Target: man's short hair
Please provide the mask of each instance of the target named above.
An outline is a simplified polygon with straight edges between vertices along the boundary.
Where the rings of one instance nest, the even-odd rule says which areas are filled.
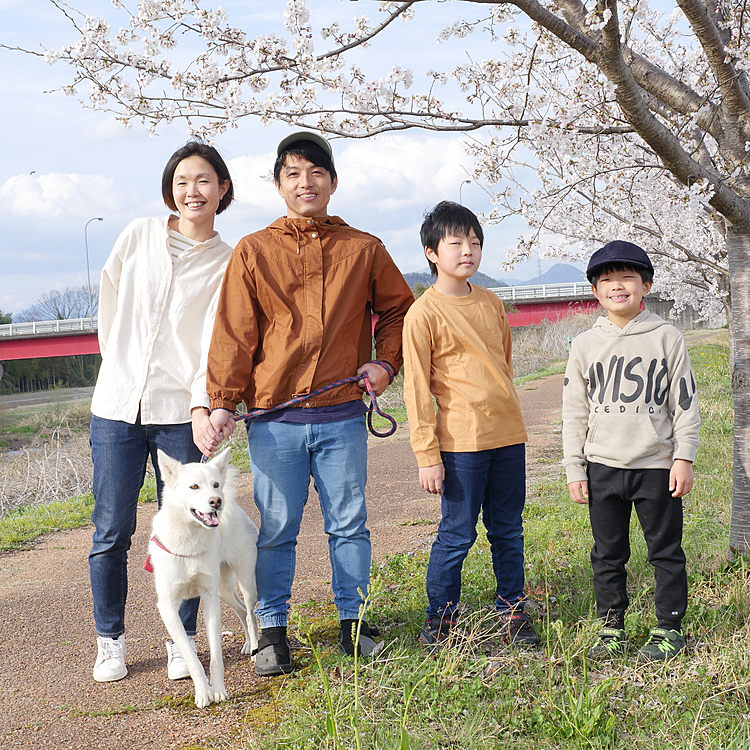
[[[448,235],[468,236],[471,230],[473,229],[482,247],[484,238],[482,228],[476,215],[469,209],[460,204],[450,201],[441,201],[432,210],[426,213],[420,231],[420,237],[423,248],[429,248],[437,253],[438,243]],[[437,276],[437,266],[428,259],[428,263],[432,276]]]
[[[278,154],[275,162],[273,174],[275,183],[280,184],[281,171],[285,164],[287,155],[292,154],[299,156],[310,162],[315,166],[325,168],[329,173],[332,180],[336,179],[337,175],[333,160],[332,155],[328,153],[317,143],[311,140],[305,139],[293,141],[286,146],[282,140],[282,147],[278,149]]]

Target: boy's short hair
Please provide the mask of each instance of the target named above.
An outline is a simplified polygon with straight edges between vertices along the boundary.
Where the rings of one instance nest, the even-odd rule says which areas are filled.
[[[429,248],[436,252],[440,241],[450,234],[462,236],[468,236],[469,232],[473,229],[482,247],[484,238],[482,228],[476,215],[469,209],[460,204],[450,201],[441,201],[432,210],[426,213],[420,231],[420,237],[423,248]],[[432,276],[437,276],[437,266],[428,259],[428,263]]]
[[[595,272],[589,278],[590,283],[596,288],[600,277],[614,272],[629,271],[639,274],[644,283],[653,281],[653,272],[644,267],[626,263],[613,263],[597,267]]]
[[[292,154],[302,157],[316,166],[326,169],[329,173],[332,180],[336,179],[337,175],[333,159],[332,150],[328,141],[317,134],[300,132],[293,134],[282,140],[277,148],[277,156],[274,166],[273,174],[275,183],[279,184],[281,172],[286,160],[287,155]]]
[[[646,252],[636,244],[626,241],[617,240],[608,243],[594,253],[589,260],[586,272],[587,279],[595,288],[602,274],[617,271],[629,270],[639,273],[643,282],[649,282],[653,281],[654,269],[652,263]]]

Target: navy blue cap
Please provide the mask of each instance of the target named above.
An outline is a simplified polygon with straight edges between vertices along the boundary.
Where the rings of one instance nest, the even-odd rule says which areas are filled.
[[[608,243],[594,253],[589,260],[586,276],[590,283],[600,268],[611,265],[620,264],[648,269],[653,275],[654,271],[652,263],[647,254],[642,248],[635,244],[627,241],[616,240]]]

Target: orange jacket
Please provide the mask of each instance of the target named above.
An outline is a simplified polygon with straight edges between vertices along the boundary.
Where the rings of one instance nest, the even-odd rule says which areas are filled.
[[[372,359],[372,312],[380,316],[375,326],[376,357],[390,362],[397,371],[402,363],[401,337],[404,317],[413,300],[413,294],[379,239],[348,226],[340,218],[290,219],[282,217],[265,229],[242,238],[232,254],[223,281],[207,363],[207,386],[212,408],[234,409],[243,400],[248,408],[268,408],[355,373],[360,366]],[[319,406],[338,404],[361,398],[362,393],[355,382],[308,400],[304,405]]]

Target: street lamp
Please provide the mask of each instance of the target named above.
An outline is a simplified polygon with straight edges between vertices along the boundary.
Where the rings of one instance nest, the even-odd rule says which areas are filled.
[[[471,180],[468,179],[463,181],[460,185],[459,190],[459,204],[463,205],[462,202],[462,189],[465,184],[470,184]]]
[[[94,217],[87,222],[84,229],[85,241],[86,257],[87,267],[88,289],[89,309],[91,326],[93,327],[93,313],[92,292],[90,276],[88,244],[87,237],[87,229],[89,224],[93,221],[103,221],[103,217]]]

